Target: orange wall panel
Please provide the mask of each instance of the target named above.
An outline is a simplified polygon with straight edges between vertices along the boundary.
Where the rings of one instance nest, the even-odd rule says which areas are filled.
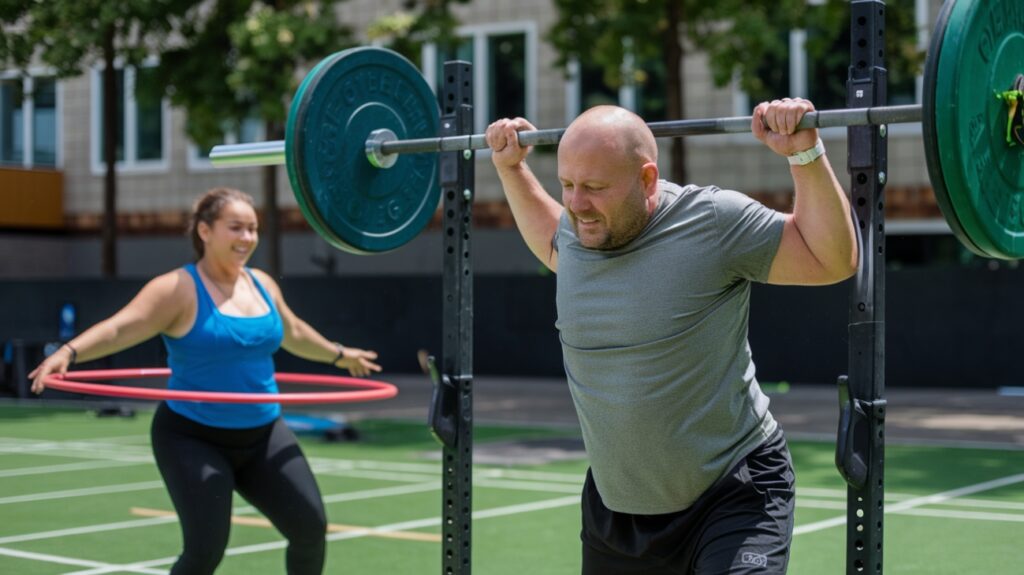
[[[63,172],[48,170],[31,170],[12,168],[0,168],[0,227],[11,228],[61,228],[64,224],[63,199]]]

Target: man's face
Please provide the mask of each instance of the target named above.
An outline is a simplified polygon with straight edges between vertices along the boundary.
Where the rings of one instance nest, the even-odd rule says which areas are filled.
[[[648,193],[637,162],[605,149],[599,144],[581,142],[572,147],[559,147],[558,166],[564,205],[571,223],[582,245],[588,249],[611,250],[627,244],[639,235],[650,217]]]

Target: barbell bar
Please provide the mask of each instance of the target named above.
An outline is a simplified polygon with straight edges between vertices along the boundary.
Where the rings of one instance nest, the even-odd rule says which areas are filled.
[[[394,139],[394,133],[387,130],[374,130],[367,139],[364,147],[369,162],[376,167],[385,168],[393,166],[393,155],[409,153],[430,153],[488,149],[484,134],[411,139]],[[798,129],[862,126],[922,122],[923,108],[919,105],[904,105],[813,111],[805,114],[798,125]],[[263,142],[219,145],[213,148],[208,157],[215,167],[237,167],[286,164],[285,140]],[[653,122],[647,124],[656,138],[665,138],[750,132],[752,117],[747,116]],[[519,144],[524,146],[557,145],[560,141],[565,128],[518,131]]]
[[[304,79],[292,101],[283,141],[215,146],[209,157],[214,166],[225,167],[285,164],[298,205],[314,230],[333,246],[358,254],[381,253],[398,247],[414,238],[431,220],[439,202],[438,163],[431,153],[487,149],[483,134],[438,137],[438,100],[418,69],[398,53],[379,47],[358,47],[325,57]],[[851,127],[921,122],[928,171],[937,202],[955,236],[969,249],[982,256],[1003,259],[1024,259],[1024,145],[1016,145],[1007,135],[1024,133],[1024,96],[1019,88],[1024,70],[1024,13],[1019,0],[946,0],[932,35],[925,65],[921,106],[879,106],[806,113],[799,128]],[[648,123],[656,138],[750,132],[751,116]],[[564,128],[519,132],[521,145],[557,145]]]

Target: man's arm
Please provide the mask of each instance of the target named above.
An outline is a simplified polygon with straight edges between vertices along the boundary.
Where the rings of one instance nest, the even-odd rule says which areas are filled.
[[[836,283],[856,274],[859,253],[849,202],[825,154],[805,165],[792,165],[790,169],[794,184],[795,198],[793,213],[786,216],[781,243],[770,270],[767,282],[775,284],[816,285]],[[814,129],[796,131],[796,126],[805,113],[814,109],[810,102],[800,99],[762,103],[754,110],[752,128],[754,135],[779,155],[789,156],[814,147],[818,139],[818,131]]]
[[[492,158],[518,228],[530,250],[546,267],[557,273],[557,253],[552,244],[564,208],[545,191],[525,162],[525,158],[530,148],[519,147],[517,132],[536,129],[522,117],[513,120],[503,119],[493,123],[487,128],[486,139],[492,150]]]

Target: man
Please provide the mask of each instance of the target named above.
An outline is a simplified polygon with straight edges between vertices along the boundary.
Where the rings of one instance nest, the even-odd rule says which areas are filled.
[[[546,193],[525,162],[528,148],[519,147],[516,131],[535,129],[524,118],[498,120],[485,135],[517,225],[531,251],[557,275],[557,320],[566,371],[591,464],[582,493],[583,573],[589,575],[683,573],[785,573],[788,561],[794,502],[792,465],[784,437],[757,382],[747,339],[750,282],[808,285],[835,283],[851,276],[858,266],[857,244],[848,201],[835,176],[815,130],[795,130],[800,120],[814,105],[798,98],[757,105],[752,118],[752,133],[778,155],[788,157],[796,194],[793,214],[780,214],[737,192],[710,187],[680,186],[659,179],[656,141],[642,119],[626,110],[608,105],[590,109],[569,125],[558,148],[558,174],[562,189],[562,205]]]

